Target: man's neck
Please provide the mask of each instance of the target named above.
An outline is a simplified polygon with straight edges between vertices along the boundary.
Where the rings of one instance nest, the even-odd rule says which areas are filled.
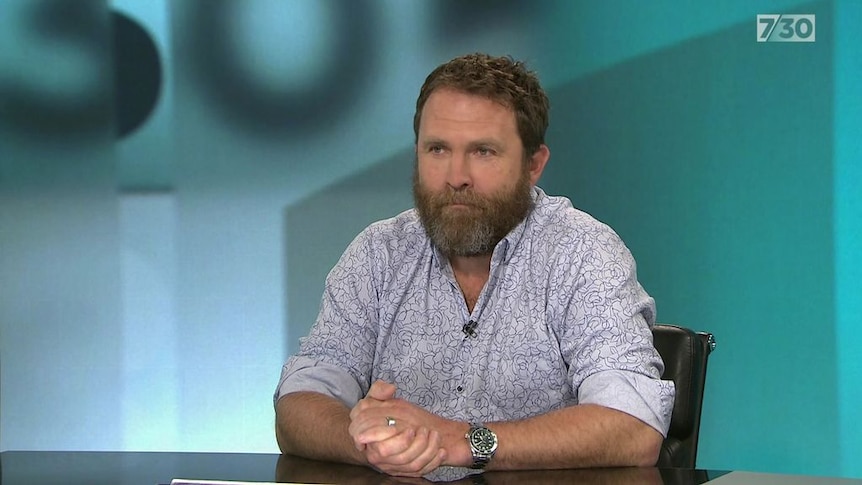
[[[449,260],[456,280],[462,292],[469,313],[472,313],[483,289],[489,278],[491,255],[482,255],[484,256],[460,257],[450,257]]]
[[[449,260],[453,270],[457,274],[472,277],[483,276],[487,278],[490,272],[491,253],[487,255],[471,256],[450,256]]]

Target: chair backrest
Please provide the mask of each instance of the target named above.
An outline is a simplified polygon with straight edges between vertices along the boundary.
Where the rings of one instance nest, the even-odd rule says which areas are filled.
[[[676,394],[669,432],[663,443],[657,467],[695,468],[701,415],[705,385],[708,358],[715,346],[715,340],[712,334],[703,332],[696,332],[690,329],[674,325],[656,324],[653,328],[654,345],[664,361],[665,369],[661,378],[675,382]]]

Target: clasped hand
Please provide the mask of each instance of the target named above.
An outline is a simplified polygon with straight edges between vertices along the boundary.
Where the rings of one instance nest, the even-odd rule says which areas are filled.
[[[357,449],[362,452],[370,465],[385,473],[396,476],[420,477],[429,473],[444,463],[447,457],[447,451],[444,447],[442,430],[448,421],[412,403],[395,397],[396,387],[383,381],[377,381],[372,384],[366,397],[358,402],[351,411],[349,432]]]

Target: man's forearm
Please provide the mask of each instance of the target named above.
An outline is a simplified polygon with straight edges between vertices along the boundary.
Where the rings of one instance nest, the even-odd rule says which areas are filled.
[[[497,433],[499,440],[499,449],[488,467],[494,469],[542,469],[611,466],[653,466],[657,460],[663,438],[655,429],[632,416],[622,412],[596,405],[577,405],[520,421],[489,423],[488,427]]]
[[[297,392],[284,395],[276,404],[276,437],[280,450],[285,453],[313,459],[367,465],[364,455],[356,449],[348,430],[350,422],[350,410],[340,401],[329,396],[313,392]]]

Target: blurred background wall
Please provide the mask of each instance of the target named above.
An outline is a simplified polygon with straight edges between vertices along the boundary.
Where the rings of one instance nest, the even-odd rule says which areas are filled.
[[[710,365],[699,456],[700,467],[862,477],[862,359],[857,351],[862,332],[862,206],[861,89],[862,1],[735,1],[699,6],[676,0],[639,1],[201,0],[6,0],[0,3],[0,392],[0,447],[4,450],[161,450],[274,452],[272,395],[282,364],[315,318],[325,275],[349,242],[366,224],[411,207],[412,117],[419,87],[428,71],[453,56],[475,51],[514,55],[538,71],[551,97],[550,162],[540,185],[608,223],[623,236],[639,263],[639,279],[657,301],[659,320],[714,332],[719,343]],[[816,14],[815,43],[756,43],[757,13]]]

